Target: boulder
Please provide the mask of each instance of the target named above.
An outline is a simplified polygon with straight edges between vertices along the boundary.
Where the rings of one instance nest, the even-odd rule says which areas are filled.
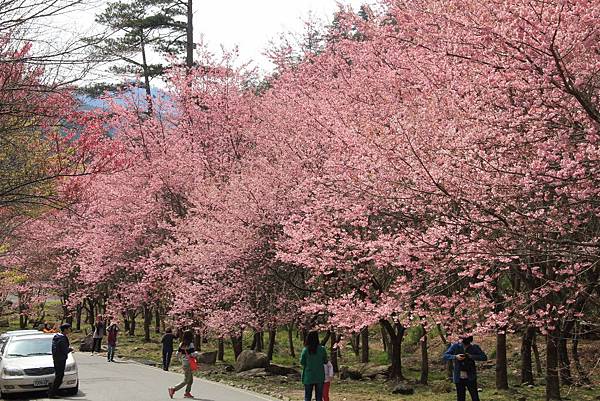
[[[403,383],[400,383],[396,385],[392,391],[393,394],[410,395],[414,394],[414,388],[408,385]]]
[[[375,366],[366,368],[362,373],[362,377],[366,378],[373,379],[378,376],[389,376],[389,371],[390,367],[386,365],[382,366]]]
[[[265,377],[269,375],[269,373],[264,369],[266,368],[256,368],[237,373],[236,376],[241,377]]]
[[[245,350],[241,352],[236,361],[235,369],[237,373],[241,372],[248,371],[252,369],[265,368],[269,365],[269,361],[267,355],[263,353],[257,352],[250,350]]]
[[[217,352],[215,351],[211,351],[213,352],[205,352],[199,353],[197,359],[200,364],[208,365],[212,365],[216,364],[217,356]]]
[[[84,352],[90,352],[92,351],[93,341],[92,334],[89,334],[80,340],[79,351]]]
[[[347,366],[341,366],[340,369],[340,379],[345,380],[343,379],[360,380],[362,379],[362,374],[359,370],[353,369]]]
[[[266,371],[274,375],[282,376],[295,375],[299,375],[299,371],[291,367],[282,366],[273,364],[270,364],[266,369]]]

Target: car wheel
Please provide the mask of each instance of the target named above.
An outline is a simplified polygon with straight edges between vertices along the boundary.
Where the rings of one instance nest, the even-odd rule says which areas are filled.
[[[66,389],[65,392],[68,396],[73,396],[77,395],[79,391],[78,388],[78,382],[77,385],[73,388]]]

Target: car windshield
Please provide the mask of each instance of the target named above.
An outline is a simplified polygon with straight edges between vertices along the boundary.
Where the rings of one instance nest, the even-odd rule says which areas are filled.
[[[8,344],[6,351],[5,356],[9,358],[23,357],[41,355],[52,355],[52,336],[47,338],[31,338],[15,339]]]

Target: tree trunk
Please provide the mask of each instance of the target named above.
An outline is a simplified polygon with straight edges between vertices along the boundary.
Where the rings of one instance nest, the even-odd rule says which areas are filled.
[[[193,66],[194,45],[193,38],[193,0],[187,0],[187,7],[186,14],[187,18],[186,31],[186,67],[190,70]]]
[[[388,353],[388,340],[386,331],[382,324],[381,326],[380,324],[381,335],[382,339],[382,343],[383,351],[387,353]],[[388,355],[388,360],[389,358],[389,353]]]
[[[201,352],[202,346],[202,336],[199,332],[195,332],[194,335],[194,342],[195,350],[199,352]]]
[[[330,331],[327,331],[325,335],[321,341],[320,344],[323,346],[325,346],[329,340],[331,335]]]
[[[293,339],[293,324],[288,324],[288,342],[290,355],[292,358],[296,358],[296,356]]]
[[[218,344],[217,359],[219,361],[224,361],[224,341],[222,337],[221,336],[218,340]]]
[[[526,327],[522,336],[521,355],[521,385],[528,384],[534,385],[533,369],[532,358],[532,343],[535,333],[535,328],[530,326]]]
[[[339,372],[338,359],[338,352],[339,352],[336,345],[337,341],[337,336],[334,330],[330,330],[330,356],[331,362],[334,370],[334,374]]]
[[[544,373],[543,372],[541,360],[538,347],[537,346],[537,335],[535,331],[532,340],[532,348],[535,360],[536,372],[538,377],[543,377]]]
[[[124,325],[124,331],[128,333],[130,329],[130,322],[128,317],[127,314],[123,313]]]
[[[276,333],[277,333],[276,329],[273,329],[269,330],[269,338],[267,354],[268,360],[271,361],[273,357],[275,343],[276,341]]]
[[[509,388],[508,383],[507,364],[506,333],[504,332],[502,333],[497,333],[496,340],[496,354],[497,352],[496,361],[496,388],[501,390],[505,390]]]
[[[573,384],[570,365],[570,360],[568,355],[566,333],[563,332],[559,340],[558,344],[559,366],[559,373],[561,384],[568,386]]]
[[[445,336],[444,337],[443,329],[440,324],[437,324],[437,326],[438,334],[441,340],[444,345],[444,352],[448,349],[450,345]],[[453,362],[454,361],[450,360],[446,362],[446,376],[449,381],[453,381]]]
[[[552,334],[548,334],[546,337],[546,401],[552,401],[561,400],[559,375],[558,370],[558,345],[559,339]]]
[[[250,348],[255,351],[260,352],[264,351],[263,350],[262,332],[255,332],[253,337],[253,341],[251,346]]]
[[[237,362],[237,357],[241,354],[243,346],[243,339],[242,335],[238,335],[240,336],[231,336],[232,347],[234,352],[234,357]]]
[[[80,331],[81,329],[81,325],[82,309],[81,305],[77,305],[76,310],[76,330]]]
[[[352,333],[350,341],[351,346],[354,353],[357,359],[358,359],[360,352],[360,338],[358,334],[356,333]]]
[[[421,372],[419,382],[419,384],[426,385],[428,384],[428,375],[429,371],[428,360],[428,343],[427,332],[425,326],[421,324],[422,334],[420,343],[421,353]]]
[[[579,332],[579,327],[576,327],[572,341],[572,353],[574,362],[579,378],[579,383],[587,385],[591,384],[588,373],[587,372],[581,363],[579,356],[578,350],[579,336],[578,338]]]
[[[143,320],[144,338],[144,342],[149,342],[150,340],[150,328],[152,320],[152,312],[150,308],[145,305],[143,307]]]
[[[404,326],[399,323],[394,323],[394,326],[387,320],[381,320],[380,322],[384,325],[390,337],[391,358],[390,379],[396,379],[403,380],[405,379],[402,372],[401,347],[405,330]]]
[[[135,336],[136,323],[135,316],[136,318],[136,314],[135,311],[131,311],[131,309],[128,313],[129,319],[129,333],[128,331],[129,336]]]
[[[161,332],[161,318],[160,307],[159,303],[157,303],[155,309],[155,333],[158,334]]]
[[[361,362],[364,363],[368,363],[369,361],[369,327],[366,327],[361,330],[361,341],[362,345],[361,352]]]

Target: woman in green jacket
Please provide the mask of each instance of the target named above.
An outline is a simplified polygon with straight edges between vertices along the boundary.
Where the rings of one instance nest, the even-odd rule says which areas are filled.
[[[300,362],[303,368],[302,375],[302,379],[305,389],[305,401],[311,401],[314,386],[315,389],[316,401],[322,401],[323,388],[325,379],[324,366],[328,361],[326,349],[319,343],[318,332],[310,332],[305,340],[305,346],[302,352]]]

